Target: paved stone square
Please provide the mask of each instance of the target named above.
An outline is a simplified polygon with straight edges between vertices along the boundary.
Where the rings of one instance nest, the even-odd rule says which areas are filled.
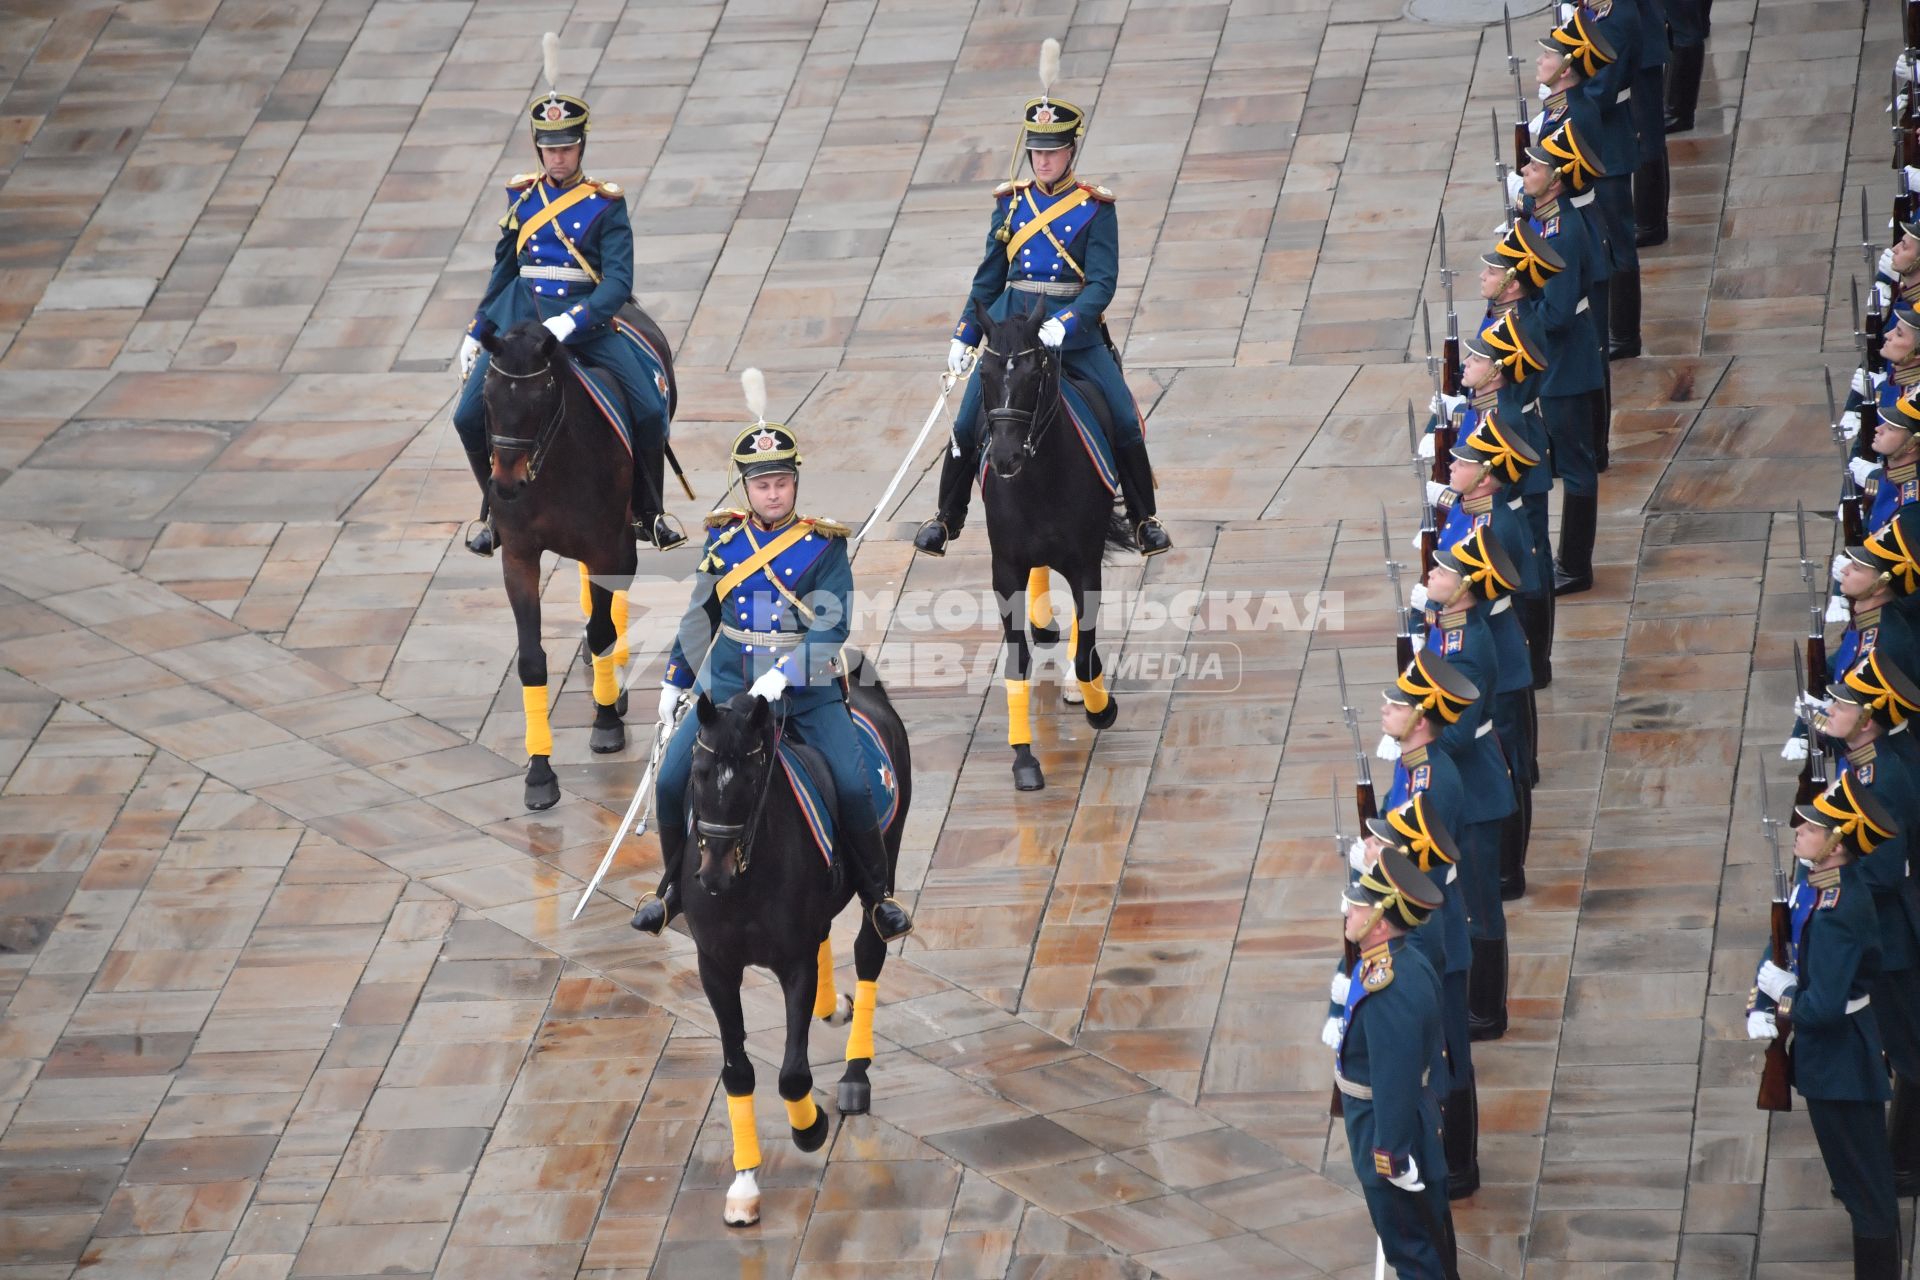
[[[1486,111],[1512,109],[1499,27],[1429,25],[1394,0],[1035,0],[1024,4],[893,1],[9,0],[0,17],[0,1280],[587,1277],[1371,1277],[1373,1242],[1328,1096],[1319,1026],[1336,945],[1327,795],[1354,770],[1332,683],[1339,651],[1367,710],[1393,659],[1376,509],[1413,531],[1402,403],[1428,396],[1416,308],[1441,321],[1432,226],[1444,209],[1452,265],[1471,264],[1496,216]],[[1077,709],[1035,698],[1046,791],[1013,793],[998,685],[928,676],[897,616],[865,627],[914,740],[916,795],[900,875],[919,924],[883,975],[872,1108],[810,1157],[793,1149],[762,1070],[763,1222],[732,1232],[719,1219],[730,1164],[717,1041],[684,934],[648,941],[625,923],[658,871],[655,841],[637,840],[577,921],[569,917],[644,767],[651,698],[693,555],[648,555],[632,611],[641,660],[629,750],[594,759],[572,565],[556,566],[546,596],[561,804],[527,814],[513,632],[497,568],[458,545],[477,495],[450,425],[450,359],[490,265],[503,180],[530,165],[522,120],[549,28],[595,116],[587,169],[628,189],[640,296],[674,342],[683,386],[673,441],[701,498],[715,498],[750,364],[804,438],[806,510],[861,519],[924,419],[1043,37],[1064,42],[1062,94],[1093,112],[1082,172],[1118,192],[1123,285],[1109,317],[1149,427],[1175,554],[1112,564],[1110,654],[1202,651],[1153,619],[1184,592],[1340,593],[1321,625],[1234,634],[1235,682],[1122,676],[1118,725],[1095,736]],[[1596,589],[1562,603],[1526,899],[1512,906],[1514,1028],[1478,1050],[1484,1188],[1455,1209],[1468,1278],[1844,1277],[1849,1243],[1803,1114],[1760,1114],[1742,1002],[1765,930],[1768,881],[1750,762],[1782,739],[1802,603],[1792,508],[1831,508],[1821,368],[1849,373],[1858,188],[1886,204],[1885,75],[1900,41],[1895,7],[1852,0],[1718,0],[1698,130],[1673,138],[1672,240],[1644,255],[1649,355],[1618,365]],[[981,522],[941,561],[910,554],[936,473],[919,469],[855,564],[864,588],[901,594],[988,586]],[[752,1049],[769,1069],[781,1052],[776,988],[746,992]],[[940,636],[971,658],[998,640],[987,616]],[[821,1027],[812,1046],[827,1097],[845,1033]]]

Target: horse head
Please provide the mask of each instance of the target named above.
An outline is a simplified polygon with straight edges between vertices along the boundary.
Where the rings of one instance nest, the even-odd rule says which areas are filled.
[[[1035,454],[1055,410],[1047,397],[1058,397],[1060,353],[1041,344],[1037,333],[1047,317],[1039,310],[1015,313],[1003,321],[994,321],[976,306],[974,316],[985,334],[979,364],[982,397],[987,419],[987,455],[992,472],[1003,479],[1012,479]]]
[[[688,793],[699,860],[696,876],[708,894],[721,894],[748,868],[754,835],[777,767],[773,718],[768,701],[744,692],[736,695],[723,707],[717,707],[703,691],[694,704],[699,721]]]
[[[535,476],[564,414],[565,398],[558,374],[565,358],[555,337],[542,325],[529,320],[502,334],[487,330],[479,338],[490,357],[483,393],[492,456],[491,491],[497,501],[512,502]]]

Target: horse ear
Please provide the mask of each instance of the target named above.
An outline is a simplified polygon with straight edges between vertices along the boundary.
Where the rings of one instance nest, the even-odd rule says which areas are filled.
[[[695,707],[699,722],[703,726],[711,726],[718,718],[719,713],[710,698],[707,692],[703,690],[699,694],[696,700]]]
[[[490,323],[484,323],[474,335],[481,347],[492,355],[498,356],[501,352],[502,345],[498,330]]]
[[[981,331],[983,335],[990,333],[993,327],[993,322],[985,309],[976,298],[970,300],[970,316],[974,323]]]
[[[764,697],[756,696],[752,700],[752,706],[749,719],[749,727],[756,732],[763,731],[771,715],[771,705]]]

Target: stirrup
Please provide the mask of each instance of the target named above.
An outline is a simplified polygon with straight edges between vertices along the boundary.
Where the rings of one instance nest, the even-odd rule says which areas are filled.
[[[663,551],[674,549],[687,541],[687,535],[670,516],[661,511],[648,519],[636,519],[631,523],[636,540],[650,544]]]
[[[479,524],[479,528],[468,533],[464,540],[465,547],[473,554],[490,559],[498,545],[497,531],[491,515],[484,518],[468,522],[467,529],[471,531],[473,524]]]
[[[1156,516],[1149,516],[1137,523],[1135,535],[1136,543],[1142,555],[1148,557],[1166,552],[1172,548],[1171,540],[1164,527]],[[1157,532],[1157,537],[1150,536]]]
[[[631,924],[634,929],[657,937],[663,933],[671,918],[671,913],[664,899],[656,893],[650,891],[642,895],[636,907]],[[641,916],[647,912],[650,902],[659,904],[661,915],[659,927],[649,927],[641,922]]]
[[[944,556],[947,543],[956,535],[938,515],[924,523],[916,533],[913,542],[917,551],[937,557]]]
[[[883,942],[889,943],[913,934],[915,927],[911,917],[901,905],[890,894],[881,898],[867,909],[867,915],[875,930]],[[878,917],[882,908],[890,906],[907,922],[904,929],[890,933],[882,926]]]

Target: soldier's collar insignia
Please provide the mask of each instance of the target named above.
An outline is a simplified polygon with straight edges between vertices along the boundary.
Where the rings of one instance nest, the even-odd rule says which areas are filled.
[[[1853,623],[1856,628],[1863,630],[1877,625],[1879,615],[1881,611],[1879,607],[1865,610],[1856,610],[1853,617]]]
[[[1390,985],[1393,979],[1392,956],[1386,945],[1382,944],[1379,948],[1364,953],[1361,968],[1361,984],[1368,993],[1375,993]]]
[[[1847,758],[1855,766],[1869,763],[1875,759],[1876,753],[1876,745],[1872,740],[1860,747],[1847,753]]]
[[[1487,389],[1476,393],[1472,398],[1471,403],[1476,410],[1482,410],[1497,404],[1498,396],[1498,389]]]
[[[1467,513],[1476,515],[1488,513],[1493,509],[1494,497],[1491,493],[1477,497],[1462,497],[1461,506]]]
[[[1559,211],[1559,200],[1555,198],[1543,201],[1537,204],[1535,210],[1535,218],[1544,224],[1558,215]]]
[[[1426,763],[1428,751],[1428,744],[1424,744],[1413,748],[1403,748],[1400,759],[1409,767],[1421,765]]]
[[[1886,477],[1896,483],[1903,484],[1912,480],[1920,470],[1920,464],[1910,462],[1896,466],[1887,466]]]
[[[1837,891],[1841,877],[1841,868],[1836,866],[1812,872],[1807,876],[1807,883],[1814,888],[1823,890],[1832,889]]]
[[[1438,617],[1438,625],[1444,630],[1452,631],[1464,628],[1470,609],[1470,605],[1464,605],[1459,608],[1441,612]]]

